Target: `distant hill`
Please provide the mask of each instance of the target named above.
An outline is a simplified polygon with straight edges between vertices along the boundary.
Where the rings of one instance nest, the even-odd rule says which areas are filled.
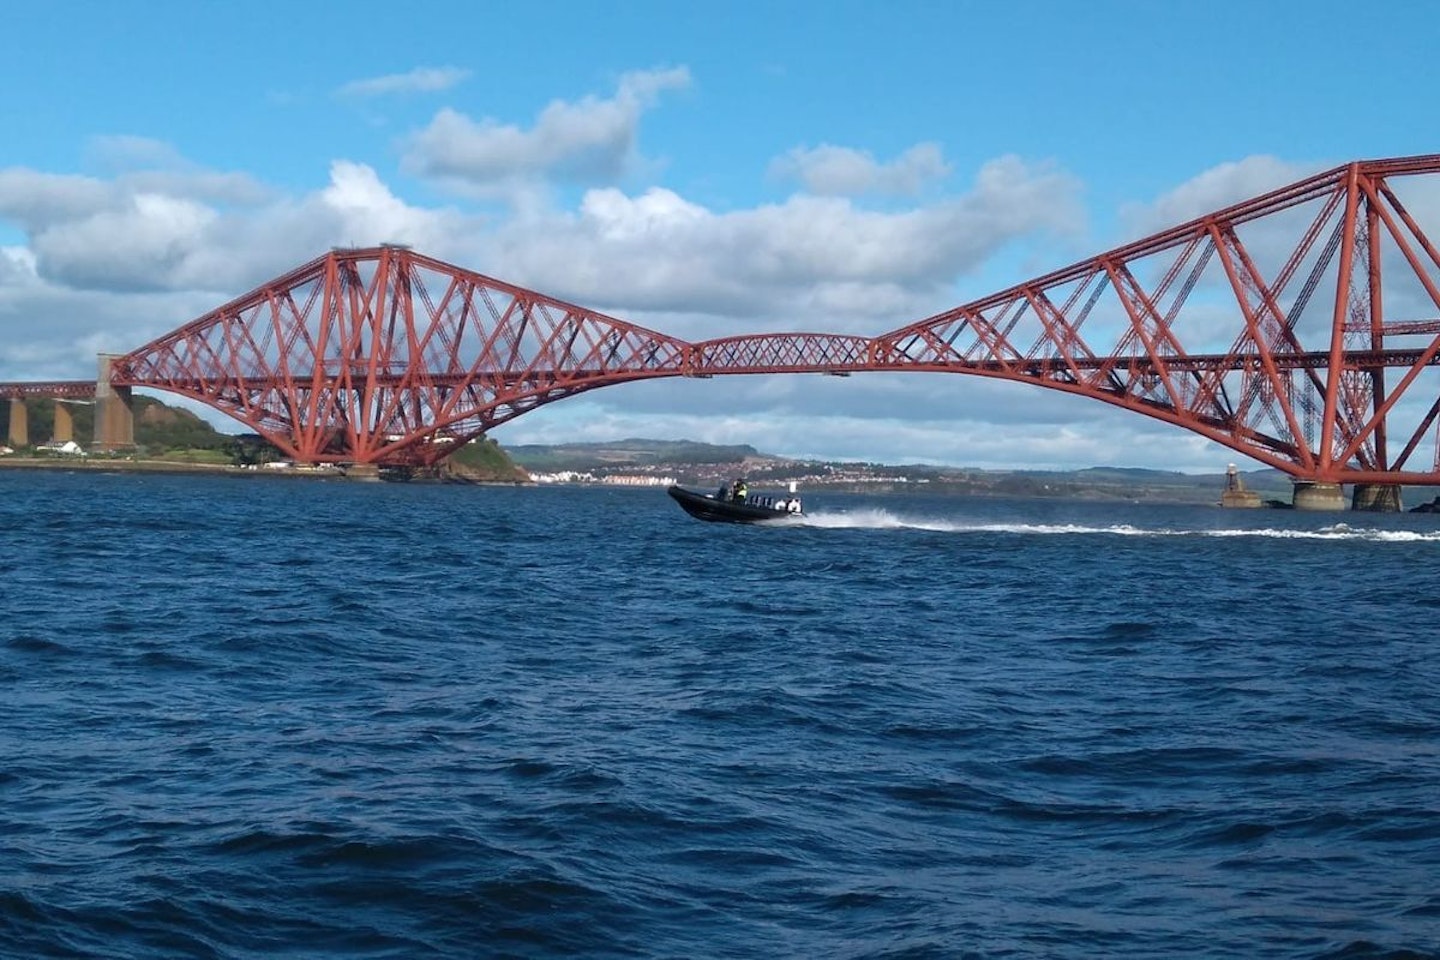
[[[1046,494],[1087,499],[1122,499],[1179,502],[1216,503],[1228,480],[1224,473],[1192,474],[1144,468],[1110,467],[1093,467],[1070,471],[1043,471],[1035,470],[989,471],[981,473],[1001,488],[1019,489],[1040,487]],[[1245,488],[1260,495],[1262,499],[1289,502],[1292,494],[1291,482],[1287,476],[1273,469],[1265,468],[1251,471],[1240,471],[1239,476]]]
[[[753,482],[781,482],[794,479],[808,485],[875,493],[898,492],[984,496],[1006,496],[1202,503],[1217,503],[1227,480],[1222,472],[1200,475],[1142,468],[1096,467],[1070,471],[1025,470],[988,470],[920,464],[900,465],[830,461],[801,461],[759,452],[751,445],[715,445],[689,440],[675,441],[629,438],[617,441],[539,445],[519,445],[505,448],[515,461],[530,472],[588,472],[597,475],[634,472],[676,476],[681,482],[705,487],[744,472]],[[1293,490],[1288,476],[1269,468],[1240,472],[1243,484],[1263,498],[1289,502]],[[1405,492],[1406,503],[1418,503],[1432,495],[1418,489]]]
[[[516,463],[528,470],[536,472],[581,471],[628,466],[656,466],[668,464],[736,464],[756,459],[779,459],[760,454],[750,445],[715,445],[687,440],[671,441],[632,438],[617,441],[539,445],[509,445],[504,449]]]

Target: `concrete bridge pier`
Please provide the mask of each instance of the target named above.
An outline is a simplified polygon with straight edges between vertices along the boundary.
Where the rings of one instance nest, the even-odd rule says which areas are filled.
[[[94,447],[97,451],[110,452],[134,447],[134,422],[131,391],[129,387],[115,387],[110,384],[110,371],[114,356],[102,354],[99,358],[94,421],[95,438]]]
[[[1296,480],[1293,485],[1293,507],[1297,510],[1316,512],[1331,511],[1345,511],[1347,507],[1340,484],[1320,481],[1304,481]]]
[[[1393,484],[1356,484],[1353,489],[1351,506],[1352,510],[1368,512],[1403,512],[1400,486]]]
[[[8,437],[8,445],[17,448],[29,446],[28,425],[28,411],[23,398],[13,398],[9,400],[10,410]]]

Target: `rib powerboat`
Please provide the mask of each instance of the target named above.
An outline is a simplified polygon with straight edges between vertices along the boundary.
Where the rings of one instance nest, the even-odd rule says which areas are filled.
[[[793,485],[789,496],[774,497],[751,495],[738,499],[725,495],[700,493],[671,485],[666,492],[690,515],[703,521],[737,523],[763,523],[801,516],[800,499],[794,494]]]

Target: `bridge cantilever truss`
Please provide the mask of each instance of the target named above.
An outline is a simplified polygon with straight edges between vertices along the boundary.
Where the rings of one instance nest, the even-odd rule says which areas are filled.
[[[689,347],[685,342],[392,246],[333,251],[115,361],[114,382],[163,389],[206,402],[254,428],[291,457],[307,462],[434,463],[458,445],[537,406],[607,384],[679,370]]]
[[[1440,413],[1440,379],[1435,372],[1440,340],[1440,254],[1400,195],[1400,183],[1440,172],[1440,155],[1342,166],[876,338],[873,361],[885,368],[961,372],[1024,381],[1090,397],[1179,425],[1302,479],[1336,483],[1436,483],[1440,475],[1434,454],[1416,468],[1409,464]],[[1433,179],[1414,194],[1432,222],[1440,218],[1440,194]],[[1106,349],[1092,348],[1096,334],[1115,341]]]
[[[1421,463],[1416,457],[1440,416],[1440,256],[1420,224],[1440,217],[1440,155],[1348,164],[875,338],[821,333],[754,334],[691,343],[396,247],[333,251],[114,361],[111,384],[162,389],[206,402],[248,425],[295,459],[314,462],[434,463],[465,441],[538,406],[606,385],[660,377],[769,373],[890,371],[966,373],[1030,383],[1092,398],[1181,426],[1304,480],[1365,483],[1440,483],[1433,444]]]

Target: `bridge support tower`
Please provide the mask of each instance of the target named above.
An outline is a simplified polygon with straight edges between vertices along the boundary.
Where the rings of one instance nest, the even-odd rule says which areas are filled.
[[[1353,489],[1351,507],[1354,511],[1377,512],[1403,512],[1400,486],[1392,484],[1356,484]]]
[[[72,413],[68,404],[57,397],[54,402],[52,442],[57,443],[63,443],[74,439],[74,430]]]
[[[1331,511],[1345,511],[1347,507],[1340,484],[1320,481],[1294,481],[1292,506],[1297,510],[1316,512]]]
[[[134,447],[134,423],[131,391],[129,387],[115,387],[110,384],[111,365],[115,356],[103,354],[99,356],[94,422],[95,436],[94,448],[98,451],[110,452]]]
[[[8,436],[8,445],[17,448],[29,446],[28,421],[28,411],[24,398],[10,398],[10,410]]]

